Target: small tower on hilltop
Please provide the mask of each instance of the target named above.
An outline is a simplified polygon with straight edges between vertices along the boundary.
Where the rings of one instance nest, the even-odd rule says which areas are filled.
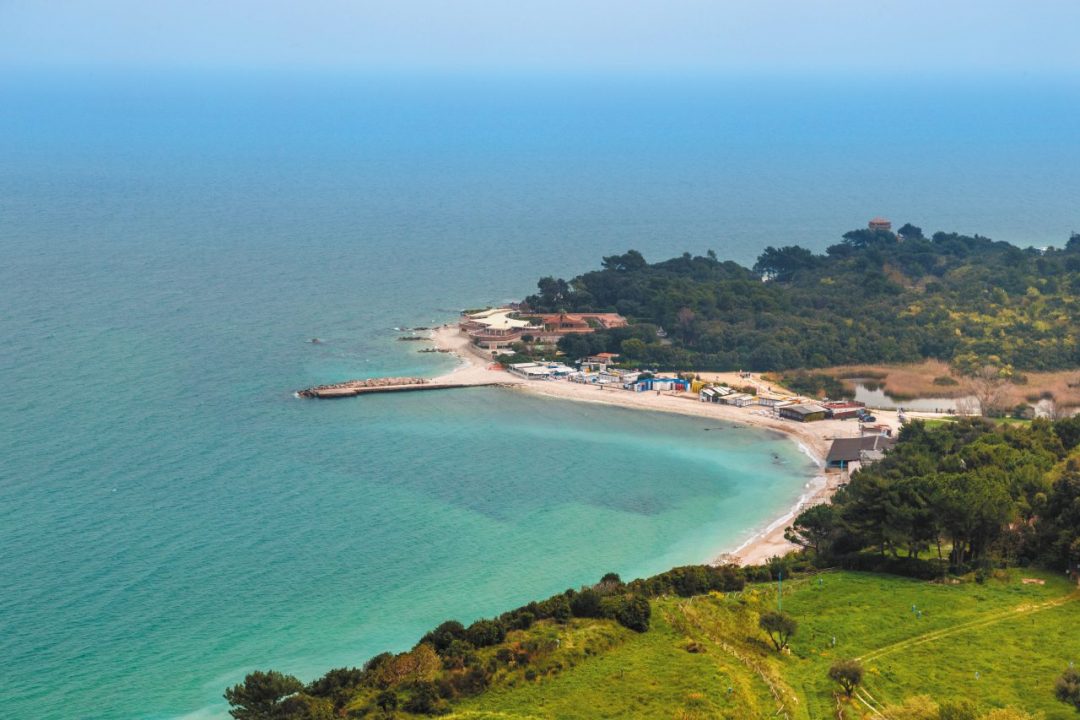
[[[878,216],[870,220],[868,226],[871,231],[891,231],[891,221],[883,217]]]

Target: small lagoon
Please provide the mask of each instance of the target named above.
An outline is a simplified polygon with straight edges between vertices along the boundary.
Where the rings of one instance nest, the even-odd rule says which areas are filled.
[[[894,398],[887,394],[886,389],[875,383],[853,380],[854,400],[865,404],[868,408],[892,410],[902,408],[913,411],[930,412],[955,413],[957,409],[957,403],[967,400],[977,403],[974,399],[965,397],[957,398],[928,397],[920,398]]]

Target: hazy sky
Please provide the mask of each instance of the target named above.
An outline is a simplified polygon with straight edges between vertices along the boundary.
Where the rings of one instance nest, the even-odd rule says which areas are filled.
[[[1041,73],[1080,73],[1080,0],[677,0],[553,0],[512,2],[508,0],[294,0],[0,0],[0,68],[91,67],[327,68],[372,71],[412,69],[472,70],[477,69],[580,71],[722,71],[726,72],[819,71],[917,73],[1022,72]]]

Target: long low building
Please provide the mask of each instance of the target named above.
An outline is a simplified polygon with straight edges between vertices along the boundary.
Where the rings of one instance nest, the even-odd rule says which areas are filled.
[[[681,378],[661,377],[649,377],[651,378],[638,379],[630,385],[630,389],[638,392],[649,391],[688,391],[690,387],[690,382]]]
[[[542,380],[566,377],[575,372],[573,369],[560,363],[531,363],[527,362],[510,364],[507,368],[508,372],[530,380]]]
[[[835,419],[849,419],[859,417],[865,410],[865,404],[860,402],[852,401],[837,401],[833,402],[827,402],[823,404],[827,410],[830,418]]]
[[[836,468],[845,468],[854,463],[864,464],[878,460],[884,456],[884,452],[895,446],[896,439],[880,434],[859,437],[834,439],[826,459],[826,466]]]
[[[826,418],[827,414],[826,408],[813,403],[802,403],[778,407],[777,411],[780,417],[787,419],[803,422],[822,420]]]
[[[624,317],[616,313],[544,313],[536,316],[546,332],[561,334],[593,333],[597,327],[607,329],[626,327],[628,323]]]

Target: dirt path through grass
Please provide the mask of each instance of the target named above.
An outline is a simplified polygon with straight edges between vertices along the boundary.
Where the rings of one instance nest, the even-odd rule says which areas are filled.
[[[1000,611],[979,619],[947,628],[933,631],[888,645],[856,658],[861,662],[866,663],[895,652],[938,640],[959,633],[993,624],[1027,614],[1040,612],[1067,604],[1080,598],[1080,591],[1075,591],[1062,597],[1036,604],[1023,604],[1004,611]]]
[[[798,695],[778,676],[762,663],[736,648],[724,640],[713,635],[709,630],[707,621],[701,618],[692,606],[692,601],[678,604],[683,617],[691,627],[712,644],[720,649],[758,677],[767,688],[777,704],[777,708],[774,715],[790,719],[788,706],[798,706]]]

